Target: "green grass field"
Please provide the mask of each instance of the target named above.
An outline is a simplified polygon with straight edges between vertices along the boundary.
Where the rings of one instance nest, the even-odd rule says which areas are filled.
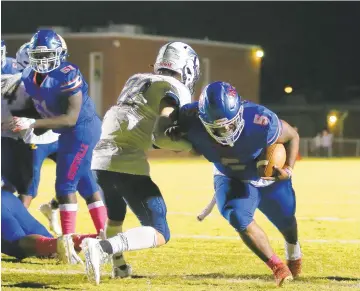
[[[106,265],[100,286],[89,283],[81,265],[60,265],[54,260],[26,259],[20,263],[9,257],[2,256],[2,290],[188,290],[270,290],[276,288],[270,270],[256,257],[250,252],[238,238],[235,232],[219,214],[216,208],[204,222],[197,222],[196,216],[210,200],[213,194],[212,175],[211,164],[199,159],[166,160],[160,159],[151,161],[153,178],[162,190],[168,209],[168,217],[172,238],[166,246],[156,249],[127,253],[126,258],[133,268],[134,274],[133,279],[113,280],[109,278],[110,268]],[[297,214],[304,261],[302,278],[283,287],[284,290],[360,290],[360,160],[339,159],[337,160],[305,160],[297,163],[294,176],[294,186],[297,196]],[[55,165],[49,161],[42,169],[42,177],[39,195],[32,205],[30,211],[38,219],[47,226],[46,221],[37,209],[40,204],[49,200],[54,193],[54,181]],[[276,252],[284,258],[283,240],[278,232],[265,218],[261,213],[257,212],[255,218],[267,233]],[[85,204],[81,200],[77,221],[77,233],[88,233],[95,232]],[[138,225],[137,220],[129,210],[124,229]]]

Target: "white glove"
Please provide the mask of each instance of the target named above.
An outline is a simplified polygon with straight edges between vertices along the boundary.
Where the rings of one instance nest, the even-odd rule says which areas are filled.
[[[20,132],[20,131],[29,129],[32,124],[36,122],[36,121],[37,120],[28,118],[22,117],[13,117],[11,125],[11,130],[14,132]]]
[[[47,144],[52,143],[58,140],[60,134],[55,133],[51,130],[46,131],[44,134],[40,135],[39,136],[35,134],[33,128],[28,128],[25,133],[22,133],[24,142],[28,144]]]

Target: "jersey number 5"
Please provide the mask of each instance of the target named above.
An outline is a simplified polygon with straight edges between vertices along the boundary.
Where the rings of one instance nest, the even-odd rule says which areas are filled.
[[[266,116],[255,114],[254,121],[252,121],[256,124],[260,125],[265,126],[269,123],[269,119]]]

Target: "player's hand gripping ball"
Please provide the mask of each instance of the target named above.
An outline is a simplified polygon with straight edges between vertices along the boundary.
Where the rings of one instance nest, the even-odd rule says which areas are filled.
[[[285,165],[286,157],[286,152],[285,147],[281,144],[274,144],[266,148],[265,159],[257,162],[257,166],[259,175],[262,179],[267,180],[274,180],[274,181],[290,179],[292,174],[292,170],[290,166]]]

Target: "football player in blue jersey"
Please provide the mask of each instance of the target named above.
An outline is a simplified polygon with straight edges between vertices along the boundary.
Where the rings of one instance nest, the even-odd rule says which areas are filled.
[[[39,30],[31,39],[28,51],[30,65],[22,72],[22,78],[26,91],[31,97],[39,114],[44,118],[40,119],[22,118],[13,117],[12,127],[15,132],[24,130],[42,128],[50,129],[59,134],[55,189],[60,206],[60,216],[63,235],[74,233],[77,209],[76,191],[77,187],[81,196],[85,199],[97,232],[104,228],[107,217],[106,211],[94,176],[90,168],[93,149],[100,137],[101,127],[101,122],[96,113],[94,103],[88,95],[88,86],[77,66],[66,61],[67,47],[63,38],[52,30]]]
[[[42,224],[37,221],[28,211],[20,201],[13,193],[16,189],[5,179],[2,179],[1,194],[1,253],[21,259],[32,256],[40,257],[57,255],[60,261],[67,263],[75,261],[82,262],[76,252],[81,250],[81,243],[84,238],[97,236],[93,234],[85,235],[66,235],[56,238],[51,235]]]
[[[222,82],[214,82],[204,88],[199,101],[186,105],[181,109],[177,120],[178,124],[168,129],[165,133],[174,140],[183,138],[191,143],[195,151],[214,164],[215,169],[214,180],[216,203],[221,214],[239,234],[245,244],[262,260],[268,265],[273,272],[277,285],[281,286],[284,282],[298,276],[301,270],[301,252],[298,240],[297,222],[295,216],[295,193],[292,186],[291,178],[299,147],[299,138],[297,132],[286,122],[278,118],[276,114],[263,106],[242,100],[235,89],[230,84]],[[266,235],[254,219],[254,213],[256,209],[260,209],[282,234],[285,240],[285,249],[287,265],[276,255],[271,247]],[[269,162],[265,160],[267,148],[274,143],[284,144],[287,156],[285,166],[281,168],[276,168],[276,177],[263,177],[264,166]]]
[[[58,149],[58,138],[59,134],[55,133],[51,130],[47,130],[46,132],[39,136],[32,134],[33,135],[27,134],[24,142],[32,144],[31,145],[33,161],[32,165],[33,173],[33,179],[25,194],[20,194],[19,197],[26,208],[28,208],[33,198],[37,196],[40,179],[40,173],[43,162],[47,157],[56,162],[56,153]],[[40,210],[50,222],[50,229],[58,235],[61,235],[61,229],[58,222],[58,203],[55,198],[49,203],[43,204],[40,206]],[[19,71],[22,72],[25,68],[29,66],[29,61],[28,50],[30,47],[30,42],[25,42],[19,49],[16,54],[16,60]],[[39,143],[34,142],[40,139]]]
[[[6,45],[4,40],[1,40],[1,74],[15,74],[19,72],[17,66],[16,60],[15,59],[10,57],[6,57],[6,53],[7,53],[6,49]]]

